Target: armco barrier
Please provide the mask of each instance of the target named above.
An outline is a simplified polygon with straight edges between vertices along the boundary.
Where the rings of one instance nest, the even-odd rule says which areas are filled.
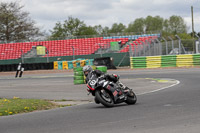
[[[176,65],[178,67],[186,67],[184,66],[188,67],[193,66],[193,56],[191,55],[177,55],[176,60],[177,58]]]
[[[194,66],[200,66],[200,54],[195,54],[197,55],[193,55],[193,62]]]
[[[148,56],[150,57],[146,57],[146,64],[147,68],[157,68],[161,67],[161,56]]]
[[[161,56],[161,67],[176,67],[176,55],[169,55],[167,56]]]
[[[130,64],[131,62],[131,68],[146,68],[146,57],[140,57],[134,58],[136,57],[131,57]]]
[[[175,55],[157,56],[139,57],[130,57],[130,65],[132,69],[137,68],[153,68],[170,67],[185,67],[200,66],[200,54],[191,54],[189,55]]]

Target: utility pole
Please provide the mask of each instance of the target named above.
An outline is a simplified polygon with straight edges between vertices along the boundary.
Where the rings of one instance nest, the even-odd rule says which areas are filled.
[[[193,6],[191,6],[191,11],[192,23],[192,36],[194,40],[194,25],[193,12]]]
[[[195,48],[194,47],[195,43],[194,45],[194,35],[195,37],[194,30],[194,25],[193,12],[193,6],[191,6],[191,11],[192,23],[192,32],[193,44],[193,52]]]

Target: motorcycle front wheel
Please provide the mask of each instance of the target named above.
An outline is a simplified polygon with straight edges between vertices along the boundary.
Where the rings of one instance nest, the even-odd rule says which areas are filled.
[[[95,94],[95,98],[102,104],[106,107],[113,107],[114,106],[114,102],[112,97],[113,96],[109,94],[109,92],[103,89],[99,89],[101,90],[96,90]]]
[[[125,102],[130,105],[133,104],[135,104],[137,101],[137,97],[135,93],[131,90],[130,89],[129,95],[128,93],[127,100]]]

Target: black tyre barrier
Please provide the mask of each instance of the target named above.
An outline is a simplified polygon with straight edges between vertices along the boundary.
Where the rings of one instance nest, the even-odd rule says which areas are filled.
[[[53,62],[49,63],[41,63],[27,64],[22,64],[22,66],[24,69],[24,71],[31,70],[44,70],[53,69]],[[17,71],[18,64],[11,64],[7,65],[0,65],[0,72],[13,71]]]

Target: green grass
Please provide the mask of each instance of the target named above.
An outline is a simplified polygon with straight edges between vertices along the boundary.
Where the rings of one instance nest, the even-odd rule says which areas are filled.
[[[49,101],[45,100],[33,99],[22,99],[15,97],[12,99],[4,99],[6,98],[2,99],[0,97],[0,116],[11,115],[22,113],[32,112],[36,110],[46,110],[58,107],[61,107],[59,106],[54,104]]]

